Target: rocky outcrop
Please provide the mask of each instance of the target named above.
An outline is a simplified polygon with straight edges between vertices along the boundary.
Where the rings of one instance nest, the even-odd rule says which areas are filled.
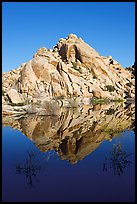
[[[135,62],[134,65],[130,66],[131,67],[126,67],[127,71],[128,69],[135,77]]]
[[[64,99],[75,98],[79,98],[85,100],[85,98],[105,98],[112,100],[119,99],[134,98],[135,92],[135,86],[134,81],[135,77],[128,69],[124,69],[121,65],[110,56],[106,57],[102,56],[91,47],[87,44],[80,38],[73,34],[71,34],[65,39],[61,38],[57,44],[53,49],[48,50],[44,47],[39,49],[34,55],[33,59],[27,62],[22,64],[18,69],[14,69],[7,73],[2,73],[2,78],[3,100],[6,104],[10,104],[12,102],[17,103],[22,101],[26,104],[28,103],[32,103],[38,100],[42,101],[60,98]],[[17,101],[13,95],[14,94],[8,94],[13,92],[12,89],[16,90],[16,96],[18,95]]]
[[[101,105],[99,104],[95,106],[83,106],[76,109],[71,109],[60,107],[60,113],[55,116],[39,116],[35,114],[25,115],[15,116],[17,117],[7,116],[3,117],[2,122],[3,126],[10,126],[19,130],[31,140],[32,140],[37,147],[43,152],[50,150],[54,150],[57,152],[61,159],[70,161],[73,165],[74,164],[81,160],[96,149],[100,145],[103,140],[110,140],[126,129],[134,129],[135,123],[135,108],[134,104],[127,104],[127,106],[123,106],[119,104],[115,105],[116,104]]]

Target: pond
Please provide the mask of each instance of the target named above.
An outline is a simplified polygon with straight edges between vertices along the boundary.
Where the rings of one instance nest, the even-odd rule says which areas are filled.
[[[47,116],[34,114],[21,116],[3,116],[2,141],[2,200],[5,202],[53,202],[102,202],[135,202],[135,112],[135,108],[134,104],[126,105],[112,104],[98,105],[92,107],[86,106],[75,108],[62,108],[59,116]]]

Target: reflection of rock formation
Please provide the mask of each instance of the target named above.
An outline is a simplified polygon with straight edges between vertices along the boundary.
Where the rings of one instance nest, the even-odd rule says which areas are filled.
[[[105,139],[111,140],[115,136],[124,130],[133,128],[135,107],[132,103],[127,108],[123,106],[110,104],[108,105],[97,105],[92,108],[89,106],[83,106],[82,108],[72,109],[62,109],[62,114],[59,116],[37,116],[32,114],[25,117],[13,118],[10,116],[3,117],[3,125],[7,126],[8,125],[19,130],[35,143],[40,150],[44,152],[52,149],[56,151],[62,159],[68,159],[71,163],[75,163],[79,160],[83,159],[87,155],[97,148],[101,142]]]

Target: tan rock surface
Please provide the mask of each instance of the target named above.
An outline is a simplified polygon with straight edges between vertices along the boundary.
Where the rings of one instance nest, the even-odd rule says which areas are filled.
[[[22,103],[23,101],[23,100],[21,96],[17,91],[16,89],[10,89],[7,93],[7,94],[10,99],[12,103]]]
[[[7,73],[3,73],[2,78],[2,87],[4,92],[7,93],[11,89],[15,89],[25,101],[32,101],[38,99],[44,98],[48,100],[57,97],[63,97],[67,98],[74,97],[87,98],[87,97],[91,98],[94,96],[98,98],[108,98],[111,100],[122,98],[135,98],[135,77],[129,69],[125,69],[115,60],[110,56],[106,57],[104,56],[100,56],[99,53],[87,44],[80,38],[73,34],[71,34],[65,39],[60,39],[56,46],[53,49],[49,50],[43,47],[39,49],[34,55],[33,59],[27,62],[22,64],[18,69],[14,69]],[[115,91],[106,90],[106,86],[114,86]]]

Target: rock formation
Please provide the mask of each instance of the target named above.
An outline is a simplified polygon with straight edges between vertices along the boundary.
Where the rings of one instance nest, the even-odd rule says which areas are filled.
[[[135,108],[134,104],[129,104],[123,107],[119,102],[117,105],[111,103],[107,105],[106,104],[93,106],[84,106],[77,109],[72,109],[68,108],[60,107],[60,115],[52,116],[38,116],[34,114],[27,115],[23,116],[14,117],[8,115],[3,118],[2,124],[5,126],[10,126],[20,131],[36,144],[36,146],[43,152],[50,150],[54,150],[57,152],[61,159],[69,160],[72,164],[76,163],[81,160],[86,156],[96,149],[105,139],[110,140],[126,129],[133,129],[135,124]]]
[[[127,71],[128,69],[135,77],[135,62],[134,65],[130,66],[131,67],[126,67]]]
[[[102,98],[112,100],[131,98],[134,98],[135,94],[134,74],[129,71],[130,70],[124,68],[116,61],[110,56],[106,57],[102,56],[80,38],[73,34],[71,34],[65,39],[61,38],[57,44],[54,48],[49,50],[43,47],[39,49],[34,55],[33,59],[27,62],[22,64],[19,68],[11,70],[10,72],[2,74],[2,97],[3,109],[4,113],[8,109],[11,114],[14,106],[10,106],[11,104],[16,106],[19,105],[34,104],[38,101],[46,101],[60,99],[70,99],[74,98],[80,101],[89,102],[89,99],[94,98]],[[18,111],[18,106],[16,110]],[[22,109],[25,111],[27,109]]]

